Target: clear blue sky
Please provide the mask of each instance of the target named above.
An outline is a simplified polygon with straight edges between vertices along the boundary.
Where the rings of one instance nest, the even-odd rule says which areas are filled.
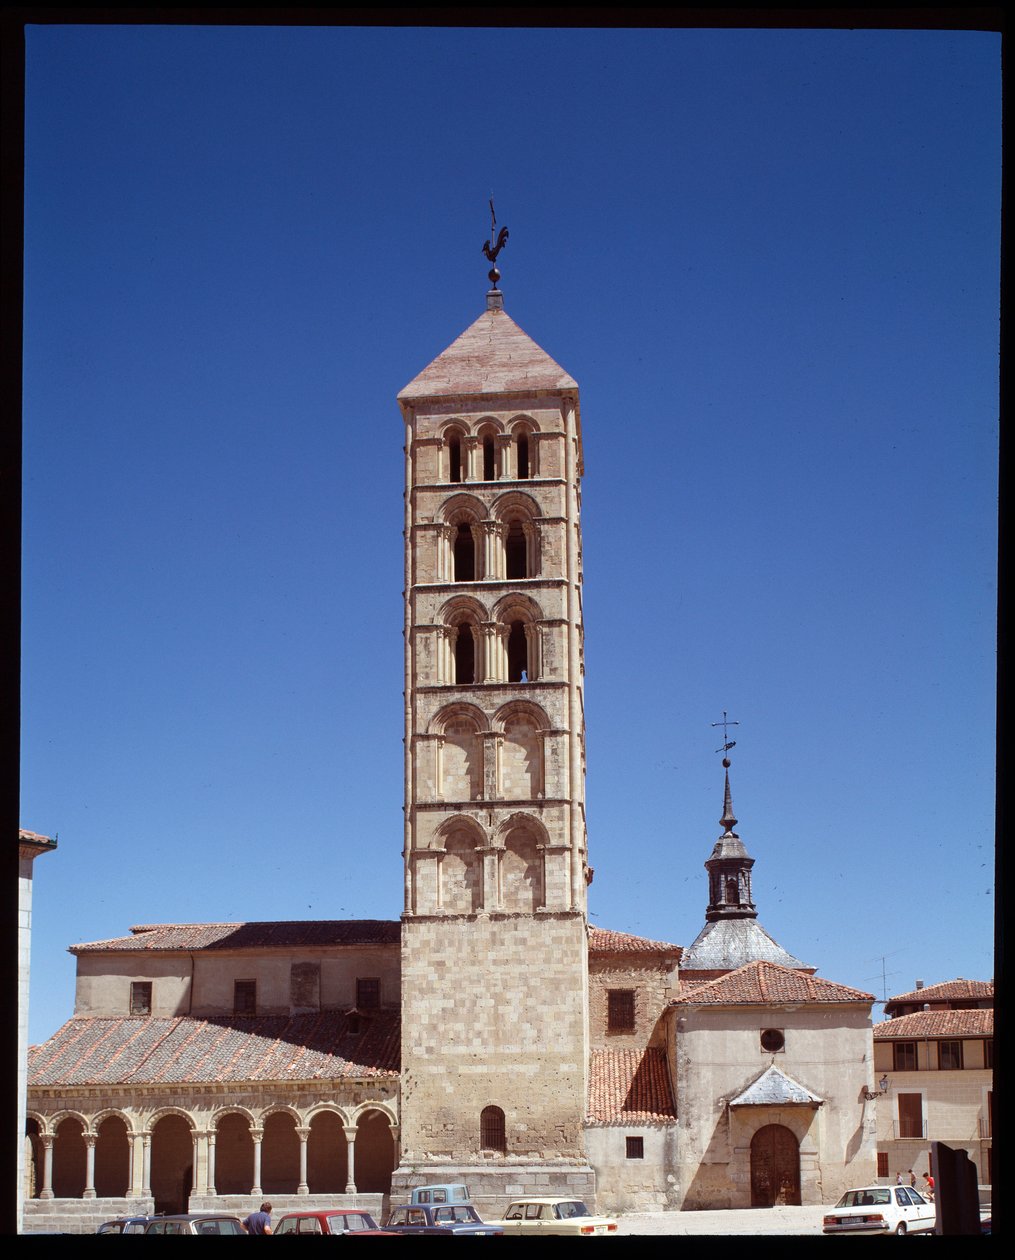
[[[1000,151],[1000,36],[974,32],[297,29],[45,26],[27,30],[23,778],[21,825],[59,838],[59,852],[36,863],[31,1039],[48,1037],[73,1011],[73,943],[116,936],[143,922],[399,916],[402,903],[402,432],[395,394],[483,311],[490,191],[512,236],[500,259],[507,312],[581,383],[592,922],[689,946],[705,921],[705,859],[722,829],[721,711],[738,721],[731,782],[763,926],[823,976],[881,994],[950,978],[992,976]]]

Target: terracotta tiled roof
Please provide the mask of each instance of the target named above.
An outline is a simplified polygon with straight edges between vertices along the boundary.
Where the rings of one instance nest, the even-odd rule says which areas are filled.
[[[139,925],[131,928],[131,936],[78,944],[70,947],[70,952],[177,951],[251,949],[376,944],[400,944],[400,924],[396,921],[346,920],[342,921],[290,921],[202,924]]]
[[[487,310],[399,393],[399,399],[405,400],[452,395],[477,395],[547,391],[574,390],[578,384],[502,310]]]
[[[959,979],[928,986],[889,998],[886,1005],[902,1003],[919,1003],[952,1000],[978,1000],[994,996],[994,981],[983,981]]]
[[[789,1002],[826,1002],[830,1003],[861,1002],[869,1003],[875,1000],[871,994],[772,963],[759,961],[748,964],[722,977],[682,990],[682,995],[671,1004],[716,1005],[753,1005]]]
[[[665,1051],[661,1049],[593,1050],[591,1054],[589,1090],[589,1119],[595,1123],[640,1123],[672,1120],[676,1114],[671,1093]]]
[[[596,954],[623,953],[650,953],[680,955],[681,947],[674,944],[652,940],[629,934],[604,929],[589,925],[589,952]]]
[[[329,1012],[316,1015],[206,1018],[174,1017],[71,1018],[50,1040],[32,1050],[29,1057],[29,1082],[31,1086],[128,1084],[132,1085],[250,1081],[292,1081],[355,1078],[397,1077],[399,1065],[399,1015],[384,1010],[372,1017],[361,1034],[348,1034],[347,1015]]]
[[[58,842],[53,838],[24,829],[19,828],[19,846],[24,846],[21,856],[25,857],[36,856],[42,851],[55,850]]]
[[[912,1013],[876,1024],[873,1031],[874,1038],[880,1040],[940,1036],[993,1036],[994,1010],[989,1008],[957,1011],[945,1010]]]

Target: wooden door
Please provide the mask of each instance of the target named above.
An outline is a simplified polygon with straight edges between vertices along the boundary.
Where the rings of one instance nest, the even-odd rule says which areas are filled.
[[[751,1141],[751,1206],[766,1207],[777,1205],[801,1205],[799,1147],[796,1137],[787,1127],[779,1125],[767,1125],[758,1130]]]

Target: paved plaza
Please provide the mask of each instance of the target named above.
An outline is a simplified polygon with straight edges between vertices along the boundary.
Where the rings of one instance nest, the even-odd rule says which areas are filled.
[[[624,1214],[618,1217],[618,1234],[625,1235],[821,1235],[823,1217],[828,1208],[824,1205],[799,1207],[783,1206],[764,1208]]]

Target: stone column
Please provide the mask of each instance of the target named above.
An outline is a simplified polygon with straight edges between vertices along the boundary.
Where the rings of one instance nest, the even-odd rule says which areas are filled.
[[[480,474],[482,470],[482,446],[481,439],[476,435],[467,435],[462,440],[462,481],[473,481],[482,480]]]
[[[260,1197],[263,1192],[261,1186],[261,1145],[263,1137],[263,1128],[251,1128],[250,1132],[254,1145],[254,1160],[253,1183],[250,1193],[254,1197]]]
[[[436,577],[438,582],[447,582],[451,580],[453,569],[452,559],[454,538],[458,528],[453,525],[441,524],[436,527]]]
[[[444,641],[445,651],[445,672],[442,682],[453,685],[458,682],[457,675],[457,661],[455,653],[455,649],[460,628],[456,626],[450,626],[445,629]]]
[[[141,1197],[141,1184],[143,1151],[142,1134],[132,1130],[128,1134],[128,1185],[127,1198]]]
[[[142,1197],[151,1197],[151,1149],[152,1135],[150,1130],[145,1130],[142,1135],[143,1150],[142,1161]]]
[[[212,1196],[217,1194],[215,1183],[216,1169],[216,1147],[217,1133],[216,1129],[209,1129],[207,1136],[208,1158],[207,1181],[207,1193]]]
[[[300,1142],[300,1180],[296,1193],[300,1195],[309,1195],[309,1188],[307,1175],[308,1157],[308,1140],[310,1133],[310,1127],[299,1127],[295,1130]]]
[[[484,580],[487,576],[484,552],[484,538],[483,523],[474,523],[469,526],[473,541],[474,569],[474,581]]]
[[[52,1186],[53,1155],[54,1134],[43,1133],[39,1135],[43,1148],[43,1164],[42,1187],[38,1198],[45,1200],[54,1199]]]
[[[500,666],[501,662],[500,626],[494,622],[483,622],[479,628],[482,644],[482,653],[483,671],[481,675],[476,675],[485,683],[492,683],[506,680],[506,673],[502,674]]]
[[[483,521],[480,526],[482,539],[482,577],[488,580],[502,580],[506,574],[506,559],[505,544],[508,528],[504,523],[497,521]]]
[[[433,738],[434,756],[433,762],[434,768],[434,799],[439,800],[443,799],[444,767],[444,735],[438,735]]]
[[[88,1199],[97,1197],[94,1185],[95,1157],[95,1148],[97,1137],[95,1133],[83,1133],[86,1151],[85,1187],[83,1191],[82,1198]]]
[[[392,1124],[390,1127],[394,1150],[394,1166],[397,1168],[400,1162],[400,1126]]]
[[[526,577],[532,578],[538,575],[540,562],[539,531],[538,527],[533,521],[525,520],[522,526],[526,542]]]
[[[192,1171],[191,1194],[202,1193],[202,1182],[206,1179],[206,1168],[204,1171],[205,1177],[201,1176],[200,1160],[202,1131],[195,1128],[191,1131],[192,1141]]]
[[[343,1126],[347,1144],[347,1160],[348,1178],[345,1190],[346,1194],[357,1194],[357,1189],[355,1182],[355,1141],[357,1130],[356,1126]]]
[[[499,469],[499,475],[501,479],[515,479],[516,475],[515,448],[511,434],[498,434],[495,439],[495,446],[497,453]]]
[[[500,750],[504,737],[498,732],[483,732],[484,790],[484,798],[491,801],[500,797]]]
[[[541,678],[541,631],[538,623],[524,623],[527,651],[527,677],[530,682]]]

